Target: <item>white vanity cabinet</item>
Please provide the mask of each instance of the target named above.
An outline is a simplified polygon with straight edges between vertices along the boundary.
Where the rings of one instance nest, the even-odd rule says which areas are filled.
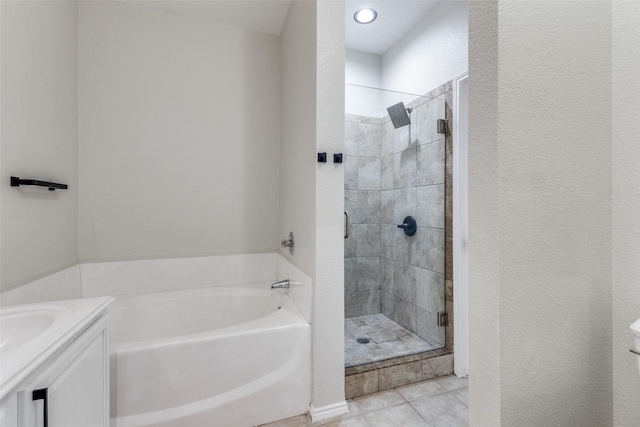
[[[109,363],[106,307],[113,298],[94,298],[95,299],[61,301],[55,305],[64,308],[65,317],[54,321],[47,331],[25,344],[17,343],[12,350],[0,354],[0,373],[4,384],[0,401],[0,427],[109,427]],[[12,308],[17,314],[36,310],[54,312],[52,303],[45,306],[34,305]],[[4,332],[9,339],[20,334]],[[4,313],[6,319],[13,315]],[[24,314],[25,324],[28,316]]]
[[[26,386],[18,391],[17,401],[18,407],[18,427],[91,427],[109,427],[109,397],[107,339],[105,326],[106,318],[102,317],[95,323],[29,382]],[[45,404],[47,420],[45,425]]]

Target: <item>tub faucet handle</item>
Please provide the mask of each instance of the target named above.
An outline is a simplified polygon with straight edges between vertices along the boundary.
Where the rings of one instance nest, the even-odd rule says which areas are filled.
[[[281,242],[281,246],[286,248],[287,246],[289,249],[289,251],[292,256],[294,253],[295,244],[294,240],[294,236],[293,232],[289,232],[289,238],[286,240],[282,240]]]
[[[271,289],[276,289],[289,288],[290,286],[290,281],[289,279],[285,279],[274,283],[271,285]]]

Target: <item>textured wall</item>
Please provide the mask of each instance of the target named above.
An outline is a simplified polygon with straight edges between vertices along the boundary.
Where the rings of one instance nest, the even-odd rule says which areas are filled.
[[[479,1],[471,0],[469,15],[469,116],[468,139],[468,214],[469,246],[468,251],[469,327],[469,416],[470,426],[500,426],[501,393],[499,316],[500,280],[500,247],[496,237],[499,231],[498,156],[498,1]]]
[[[633,346],[633,339],[628,326],[640,316],[640,245],[640,148],[638,137],[640,130],[640,54],[637,48],[640,44],[640,2],[615,0],[613,4],[613,118],[612,126],[613,164],[613,319],[613,378],[614,426],[636,426],[640,419],[640,376],[636,357],[627,350]]]
[[[278,186],[280,119],[279,103],[280,95],[280,41],[277,37],[149,8],[142,8],[117,2],[81,2],[79,8],[79,151],[80,160],[79,229],[80,261],[97,261],[271,252],[276,250],[278,243]]]
[[[314,288],[313,341],[313,408],[330,407],[335,404],[346,410],[344,398],[344,288],[343,249],[344,231],[343,202],[344,164],[318,163],[316,167],[316,224],[316,264]],[[343,152],[344,148],[344,91],[344,1],[317,1],[317,25],[316,120],[316,151],[324,151],[328,153]]]
[[[468,14],[469,2],[462,0],[447,0],[438,3],[399,41],[382,56],[382,87],[386,89],[418,94],[424,94],[446,81],[468,70]]]
[[[499,49],[499,112],[500,230],[499,234],[501,287],[500,306],[502,424],[523,426],[556,425],[606,426],[612,423],[611,370],[611,148],[607,141],[611,140],[611,5],[607,2],[500,2]]]
[[[312,401],[313,408],[322,411],[334,406],[347,408],[344,399],[344,333],[343,228],[343,200],[344,164],[316,164],[316,151],[326,151],[331,159],[333,154],[344,150],[344,59],[344,2],[293,1],[282,34],[281,89],[282,139],[280,147],[281,164],[280,177],[281,204],[279,228],[281,237],[285,237],[292,229],[296,237],[296,251],[292,257],[287,250],[281,249],[280,254],[313,279],[312,337],[313,341],[313,378]]]
[[[549,425],[612,426],[611,335],[611,144],[611,7],[609,2],[502,2],[498,3],[497,16],[490,3],[471,8],[472,39],[470,79],[471,83],[469,151],[470,183],[470,247],[471,425],[535,426]],[[500,388],[483,370],[499,377]],[[497,82],[486,72],[496,72]],[[476,389],[486,396],[479,399]],[[499,357],[499,372],[494,364]]]
[[[351,49],[345,49],[345,81],[347,85],[345,88],[345,109],[347,113],[366,116],[372,116],[377,117],[385,113],[381,101],[382,93],[378,90],[372,90],[369,88],[378,88],[382,87],[381,76],[381,56],[374,54]]]
[[[315,170],[316,86],[316,11],[314,2],[293,2],[286,20],[281,37],[281,125],[281,137],[279,152],[281,168],[279,172],[279,183],[281,208],[279,214],[279,239],[285,239],[292,230],[295,236],[295,255],[291,256],[288,249],[280,249],[279,253],[315,280],[316,249],[315,244],[315,199],[316,175]]]
[[[18,1],[1,1],[1,81],[2,93],[0,112],[2,122],[1,139],[1,177],[2,221],[0,290],[4,292],[26,283],[75,264],[78,256],[77,239],[78,171],[77,126],[78,115],[77,92],[77,49],[78,35],[77,24],[78,6],[76,2]],[[11,175],[27,178],[59,182],[69,184],[69,189],[50,192],[45,189],[31,187],[11,188],[8,181]]]

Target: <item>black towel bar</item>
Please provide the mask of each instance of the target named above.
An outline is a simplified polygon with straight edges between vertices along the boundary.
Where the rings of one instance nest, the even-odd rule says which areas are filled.
[[[55,191],[55,189],[68,189],[68,186],[65,184],[56,183],[37,180],[27,179],[21,179],[18,177],[14,177],[12,176],[10,181],[12,187],[18,187],[21,185],[27,185],[48,187],[49,191]]]

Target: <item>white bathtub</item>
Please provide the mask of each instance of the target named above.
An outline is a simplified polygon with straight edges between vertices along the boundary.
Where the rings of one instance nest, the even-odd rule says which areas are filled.
[[[162,292],[120,297],[110,306],[111,376],[111,408],[112,426],[247,427],[305,413],[309,407],[311,388],[311,328],[284,290],[270,290],[270,282],[179,291]]]

